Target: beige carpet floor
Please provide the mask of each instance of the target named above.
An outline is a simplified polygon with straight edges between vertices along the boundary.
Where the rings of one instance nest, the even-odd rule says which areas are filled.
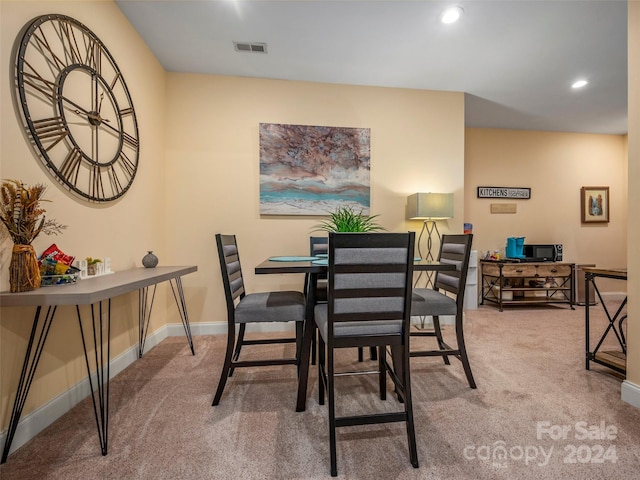
[[[341,479],[640,479],[640,411],[620,400],[621,379],[599,365],[586,372],[584,364],[584,308],[557,307],[497,310],[486,306],[467,313],[466,334],[477,390],[468,387],[459,361],[447,367],[437,358],[412,358],[413,393],[420,469],[413,469],[409,462],[404,425],[398,424],[345,428],[338,432],[338,469]],[[9,457],[0,470],[2,480],[41,479],[316,479],[329,477],[327,407],[318,405],[315,367],[311,371],[307,411],[295,413],[296,376],[294,366],[239,369],[229,381],[219,407],[210,407],[224,354],[224,336],[195,336],[196,356],[192,356],[183,337],[168,338],[112,380],[108,456],[101,456],[91,405],[87,399]],[[342,376],[338,382],[338,408],[341,412],[365,409],[392,410],[399,407],[393,394],[384,403],[378,400],[375,376]],[[358,367],[355,350],[341,351],[338,363],[346,368]],[[268,347],[273,353],[282,347]]]

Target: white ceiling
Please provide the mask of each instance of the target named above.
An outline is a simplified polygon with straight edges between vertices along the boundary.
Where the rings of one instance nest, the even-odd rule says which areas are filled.
[[[194,1],[116,0],[117,4],[167,71],[227,75],[347,84],[465,92],[466,126],[477,127],[620,134],[627,132],[627,2],[618,0],[402,1],[332,1],[204,0]],[[439,22],[439,14],[450,5],[462,6],[465,15],[455,25],[444,25]],[[235,52],[233,41],[267,43],[267,54]],[[580,91],[569,87],[578,78],[586,78],[590,84]]]

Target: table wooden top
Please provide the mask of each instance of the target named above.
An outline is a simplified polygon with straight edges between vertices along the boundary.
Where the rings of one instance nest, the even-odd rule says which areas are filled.
[[[197,271],[197,266],[160,266],[153,268],[138,268],[116,272],[91,278],[79,279],[75,284],[48,286],[25,292],[0,292],[0,306],[4,307],[15,306],[38,306],[91,304],[185,275]]]
[[[596,276],[602,276],[612,278],[627,279],[627,268],[610,268],[588,267],[583,267],[583,271],[586,273],[592,274]]]

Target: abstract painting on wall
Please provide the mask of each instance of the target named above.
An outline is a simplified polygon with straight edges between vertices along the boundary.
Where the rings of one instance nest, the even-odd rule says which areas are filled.
[[[351,206],[355,211],[369,214],[370,202],[370,129],[260,123],[260,215],[326,215],[338,206]]]

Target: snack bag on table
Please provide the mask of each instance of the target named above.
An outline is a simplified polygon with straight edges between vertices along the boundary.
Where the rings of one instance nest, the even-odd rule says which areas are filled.
[[[40,270],[41,275],[63,275],[69,273],[74,273],[77,269],[72,266],[75,257],[66,254],[59,249],[56,244],[53,244],[45,250],[39,258]]]

